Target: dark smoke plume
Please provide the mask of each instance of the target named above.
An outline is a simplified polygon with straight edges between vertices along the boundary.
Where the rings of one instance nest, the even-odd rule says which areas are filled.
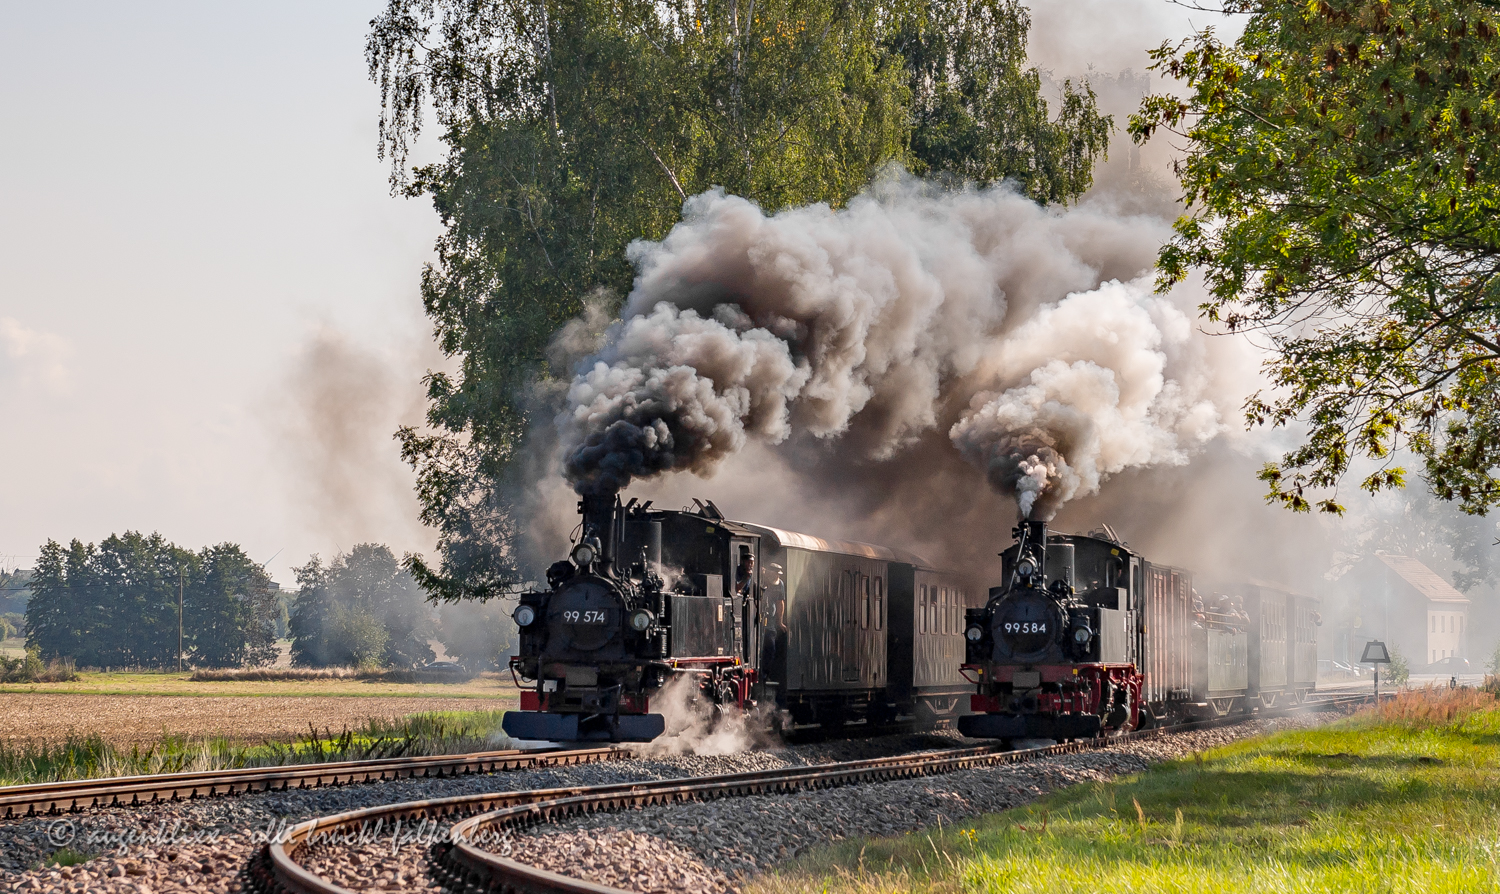
[[[565,473],[580,492],[614,492],[636,479],[684,469],[706,477],[753,439],[771,445],[802,438],[837,439],[851,462],[886,462],[911,454],[921,440],[937,431],[1027,513],[1049,518],[1066,500],[1096,491],[1104,479],[1127,468],[1180,463],[1218,433],[1243,391],[1223,388],[1225,375],[1194,334],[1187,314],[1142,283],[1118,281],[1140,275],[1164,232],[1163,221],[1092,206],[1045,210],[1005,187],[947,193],[900,175],[886,177],[840,212],[816,205],[767,216],[747,200],[713,191],[688,200],[683,219],[662,242],[633,244],[630,254],[639,272],[622,317],[574,378],[559,423]]]

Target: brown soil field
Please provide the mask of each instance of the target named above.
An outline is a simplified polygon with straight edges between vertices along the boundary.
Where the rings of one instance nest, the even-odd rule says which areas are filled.
[[[513,707],[513,700],[468,698],[265,696],[244,697],[224,696],[181,697],[116,695],[67,695],[0,693],[0,715],[6,719],[0,739],[11,744],[23,741],[64,741],[71,735],[98,734],[113,743],[125,745],[158,741],[164,734],[197,738],[222,737],[244,743],[291,739],[307,733],[310,725],[337,733],[357,726],[371,718],[398,718],[420,712],[498,710]]]

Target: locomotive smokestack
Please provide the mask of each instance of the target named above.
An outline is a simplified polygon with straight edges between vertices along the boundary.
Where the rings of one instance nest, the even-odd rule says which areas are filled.
[[[597,537],[601,550],[599,562],[601,567],[610,567],[614,559],[616,532],[615,522],[619,503],[617,495],[613,493],[607,495],[595,494],[584,494],[578,504],[583,523],[583,537]]]
[[[1045,520],[1024,519],[1013,531],[1013,536],[1022,547],[1016,560],[1030,556],[1041,578],[1046,581],[1046,556],[1047,530]]]

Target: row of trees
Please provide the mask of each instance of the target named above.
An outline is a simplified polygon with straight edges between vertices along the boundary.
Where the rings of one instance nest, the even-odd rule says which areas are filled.
[[[300,591],[292,604],[289,626],[293,664],[300,666],[359,666],[410,667],[432,661],[436,656],[428,642],[436,631],[423,595],[386,546],[363,543],[325,564],[316,556],[295,572]]]
[[[174,667],[177,663],[179,595],[184,661],[198,667],[262,666],[277,661],[281,633],[290,637],[293,664],[310,667],[341,666],[412,668],[434,660],[433,639],[442,643],[446,652],[475,671],[500,663],[514,638],[514,625],[498,606],[446,606],[436,611],[386,545],[362,544],[326,563],[316,556],[295,572],[299,588],[288,609],[266,572],[235,544],[222,544],[192,552],[155,535],[126,532],[95,544],[47,542],[28,581],[31,594],[24,613],[27,645],[44,660],[69,659],[82,666]]]
[[[235,544],[220,544],[194,552],[168,542],[159,534],[127,533],[106,538],[96,546],[74,540],[67,546],[48,540],[28,583],[32,593],[24,611],[28,647],[37,649],[43,659],[70,658],[82,666],[174,667],[178,660],[180,598],[182,646],[186,660],[197,666],[220,667],[269,664],[277,657],[276,623],[280,605],[267,573]]]
[[[515,638],[514,624],[499,606],[450,605],[435,611],[413,579],[384,544],[362,544],[326,563],[315,557],[295,572],[300,589],[292,605],[289,627],[293,663],[300,666],[352,666],[409,668],[432,661],[435,655],[430,643],[437,639],[449,656],[475,672],[501,664]]]

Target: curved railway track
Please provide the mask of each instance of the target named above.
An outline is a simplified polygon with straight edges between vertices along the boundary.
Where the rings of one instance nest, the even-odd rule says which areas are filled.
[[[1338,696],[1290,709],[1142,731],[1104,739],[1086,740],[1024,750],[1008,750],[997,744],[856,761],[705,777],[463,796],[374,807],[310,820],[292,827],[282,840],[270,843],[251,864],[251,881],[263,890],[313,894],[354,894],[348,889],[307,869],[300,859],[321,843],[341,844],[369,842],[413,822],[456,820],[436,844],[434,854],[453,889],[475,886],[488,890],[534,894],[631,894],[620,889],[564,876],[502,857],[482,846],[511,832],[588,813],[739,796],[785,793],[938,774],[976,767],[1020,763],[1054,755],[1079,752],[1189,731],[1284,716],[1293,711],[1337,710],[1370,700],[1367,696]]]
[[[377,782],[416,777],[442,777],[623,759],[630,756],[629,750],[613,747],[577,749],[506,750],[455,755],[400,758],[82,780],[0,787],[0,818],[67,813],[100,807],[139,806],[204,797]]]

